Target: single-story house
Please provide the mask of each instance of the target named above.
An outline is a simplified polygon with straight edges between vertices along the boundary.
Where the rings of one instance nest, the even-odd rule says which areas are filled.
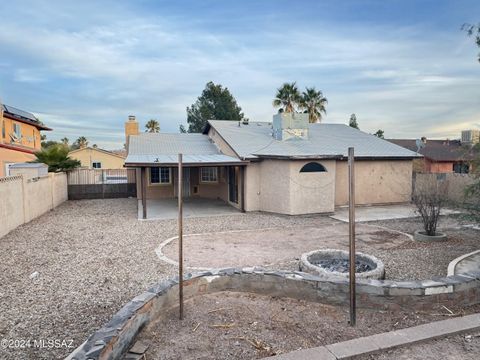
[[[441,140],[428,140],[424,137],[418,140],[412,139],[388,139],[388,141],[405,148],[420,153],[423,157],[414,161],[414,172],[437,173],[469,173],[471,170],[471,165],[474,155],[471,151],[470,145],[463,144],[461,140],[451,140],[447,139]]]
[[[272,122],[244,122],[213,120],[209,121],[202,134],[138,133],[138,124],[132,115],[126,123],[127,149],[126,168],[137,168],[137,195],[142,201],[146,217],[146,200],[172,198],[177,196],[177,176],[178,154],[183,153],[184,173],[182,187],[184,196],[220,199],[243,211],[263,211],[294,215],[301,214],[333,212],[336,206],[346,205],[348,201],[348,178],[347,155],[348,147],[354,147],[356,162],[356,204],[379,204],[402,203],[410,201],[412,185],[412,161],[421,155],[348,126],[339,124],[308,123],[308,114],[281,113],[274,116]]]
[[[123,169],[124,167],[125,157],[117,153],[112,152],[98,148],[92,147],[84,147],[69,152],[69,157],[73,159],[79,160],[81,163],[81,167],[85,169]]]

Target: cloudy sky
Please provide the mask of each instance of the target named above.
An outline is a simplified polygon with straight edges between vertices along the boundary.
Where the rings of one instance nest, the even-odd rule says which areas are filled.
[[[480,2],[476,0],[427,1],[421,0],[305,1],[280,0],[104,1],[17,0],[0,2],[0,97],[4,103],[34,112],[55,131],[48,134],[48,139],[59,139],[65,136],[72,140],[82,135],[107,150],[123,146],[123,125],[129,114],[137,115],[142,127],[149,118],[156,118],[165,132],[178,132],[178,125],[186,122],[186,107],[194,102],[208,81],[219,83],[229,88],[251,121],[269,121],[274,111],[271,104],[276,88],[286,81],[296,81],[300,87],[313,86],[322,90],[329,101],[325,122],[346,123],[351,113],[356,113],[361,129],[370,133],[382,128],[388,138],[444,137],[458,138],[460,129],[480,127],[480,66],[474,41],[459,29],[464,22],[476,23],[480,21]]]

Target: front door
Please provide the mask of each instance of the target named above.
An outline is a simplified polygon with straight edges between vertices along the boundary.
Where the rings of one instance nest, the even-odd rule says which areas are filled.
[[[238,176],[239,168],[237,167],[232,166],[228,167],[228,173],[229,195],[229,200],[230,202],[238,204]]]

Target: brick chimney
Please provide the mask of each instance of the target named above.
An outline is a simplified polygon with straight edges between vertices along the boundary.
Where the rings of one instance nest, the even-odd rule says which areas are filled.
[[[139,133],[139,124],[136,120],[136,117],[133,115],[128,115],[128,120],[125,124],[125,131],[126,149],[128,154],[129,135],[138,135]]]

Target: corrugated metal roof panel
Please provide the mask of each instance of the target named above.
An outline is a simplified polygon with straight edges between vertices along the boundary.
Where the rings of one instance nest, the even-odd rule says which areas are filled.
[[[128,155],[125,161],[126,165],[139,164],[155,164],[176,165],[178,162],[178,154],[183,153],[183,163],[209,164],[220,163],[241,163],[242,161],[237,158],[222,154],[214,143],[210,139],[207,135],[199,134],[180,134],[158,133],[146,133],[129,137],[129,150]]]
[[[180,153],[187,154],[198,155],[221,154],[215,144],[210,140],[208,136],[201,134],[181,134],[159,133],[143,133],[143,134],[131,136],[129,138],[129,155],[153,155],[157,156],[162,154],[173,155]]]
[[[9,165],[9,168],[44,168],[49,166],[43,163],[15,163]]]
[[[331,157],[348,156],[348,147],[354,147],[356,157],[399,158],[418,157],[418,154],[379,138],[342,124],[309,124],[309,139],[301,139],[275,140],[272,136],[271,123],[250,122],[250,124],[238,126],[238,122],[216,120],[212,120],[208,122],[234,150],[241,158],[247,158],[275,156],[284,157]]]

